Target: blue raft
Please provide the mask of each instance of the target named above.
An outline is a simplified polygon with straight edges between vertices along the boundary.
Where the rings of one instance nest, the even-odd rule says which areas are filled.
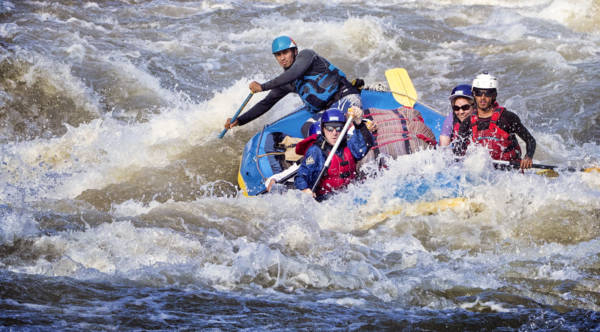
[[[284,169],[277,157],[278,153],[274,153],[274,147],[277,141],[283,136],[302,138],[301,126],[314,114],[303,107],[265,126],[247,142],[244,149],[238,174],[238,183],[245,196],[255,196],[266,191],[264,183],[268,178]],[[404,106],[398,103],[391,92],[384,92],[362,89],[361,96],[364,109],[372,108],[385,109],[397,109]],[[413,108],[420,112],[426,125],[432,130],[438,140],[444,117],[432,109],[416,101]]]

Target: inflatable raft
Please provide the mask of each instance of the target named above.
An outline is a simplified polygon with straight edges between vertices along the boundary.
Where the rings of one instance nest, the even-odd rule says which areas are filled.
[[[254,196],[266,192],[265,181],[274,174],[281,172],[292,164],[286,157],[285,141],[295,142],[304,138],[302,131],[302,125],[315,114],[303,107],[265,126],[248,141],[243,151],[238,176],[238,183],[245,196]],[[385,110],[395,113],[401,109],[413,109],[419,112],[423,123],[431,130],[432,138],[438,139],[444,118],[445,117],[432,109],[418,102],[413,101],[403,105],[398,101],[409,100],[400,98],[398,96],[406,96],[406,90],[402,87],[402,93],[396,93],[364,89],[360,91],[366,118],[378,116],[375,114],[383,114],[384,119],[380,121],[385,121]],[[399,124],[396,132],[405,133],[405,128],[401,128]],[[394,85],[390,84],[391,89],[395,92]],[[408,95],[410,93],[410,88],[414,89],[409,81],[410,86]],[[414,92],[414,100],[416,100],[416,92]],[[380,136],[380,141],[385,139]]]

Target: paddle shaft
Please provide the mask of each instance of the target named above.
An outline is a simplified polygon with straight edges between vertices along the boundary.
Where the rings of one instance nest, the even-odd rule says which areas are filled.
[[[287,175],[281,179],[276,181],[276,183],[283,183],[285,182],[296,175],[297,174],[297,170]],[[265,189],[264,189],[257,194],[258,195],[264,194],[268,192],[267,188],[265,186]]]
[[[495,161],[492,163],[500,165],[510,166],[513,168],[520,168],[520,162],[518,161]],[[544,169],[549,169],[553,170],[559,167],[560,166],[539,164],[533,163],[531,168]],[[568,167],[563,170],[566,170],[570,172],[585,171],[585,169],[577,169],[572,167]]]
[[[230,121],[230,123],[236,122],[235,121],[240,113],[247,104],[253,95],[255,93],[251,92],[246,98],[242,104],[233,116]],[[219,135],[219,139],[222,139],[227,131],[229,129],[225,128]]]
[[[328,156],[323,167],[320,172],[311,190],[314,194],[324,174],[327,170],[330,164],[332,159],[336,152],[339,146],[344,138],[349,127],[352,122],[352,116],[349,115],[347,120],[343,128],[341,133]],[[326,129],[322,128],[323,132]]]
[[[442,114],[441,112],[434,107],[430,105],[418,100],[413,98],[413,97],[401,92],[397,91],[390,90],[384,90],[393,94],[401,95],[415,101],[415,105],[418,101],[419,104],[424,106],[440,114]]]

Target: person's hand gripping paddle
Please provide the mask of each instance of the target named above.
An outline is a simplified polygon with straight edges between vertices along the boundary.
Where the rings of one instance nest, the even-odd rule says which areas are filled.
[[[345,136],[353,120],[354,113],[350,109],[347,114],[347,119],[345,124],[339,136],[327,158],[322,169],[321,170],[311,190],[312,190],[313,194],[315,193],[323,176],[327,170],[338,148]],[[362,110],[359,110],[361,115],[362,118]]]
[[[251,92],[246,98],[243,102],[241,106],[239,108],[235,113],[229,122],[231,124],[235,122],[238,116],[245,106],[246,106],[253,95],[255,93]],[[219,139],[222,139],[224,136],[228,129],[229,128],[225,128],[219,135]]]

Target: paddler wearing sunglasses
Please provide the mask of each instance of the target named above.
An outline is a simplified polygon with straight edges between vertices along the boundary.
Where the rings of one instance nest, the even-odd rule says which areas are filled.
[[[362,121],[363,111],[357,107],[349,107],[348,114],[352,116],[354,125],[354,132],[350,138],[341,137],[341,132],[347,119],[342,111],[336,108],[331,108],[325,111],[321,118],[321,133],[317,136],[315,141],[307,150],[298,170],[294,183],[296,188],[314,197],[319,201],[328,198],[333,192],[343,189],[356,178],[356,163],[363,158],[374,144],[374,140],[365,122]],[[311,190],[319,175],[331,150],[339,139],[343,140],[340,144],[327,170],[320,181],[315,194]]]
[[[472,92],[475,100],[476,110],[467,121],[463,121],[460,125],[458,135],[461,139],[461,143],[455,145],[454,152],[462,156],[471,140],[476,144],[486,146],[493,160],[518,161],[521,169],[527,169],[532,167],[532,160],[536,147],[536,141],[515,113],[507,110],[496,102],[497,92],[497,78],[485,72],[477,75],[472,84]],[[521,149],[517,140],[518,135],[526,144],[526,155],[521,159]]]
[[[453,88],[449,97],[452,110],[445,119],[442,128],[440,135],[440,146],[446,146],[450,145],[451,141],[457,138],[460,125],[463,121],[471,116],[474,106],[474,99],[472,93],[472,86],[468,84],[460,84]]]

